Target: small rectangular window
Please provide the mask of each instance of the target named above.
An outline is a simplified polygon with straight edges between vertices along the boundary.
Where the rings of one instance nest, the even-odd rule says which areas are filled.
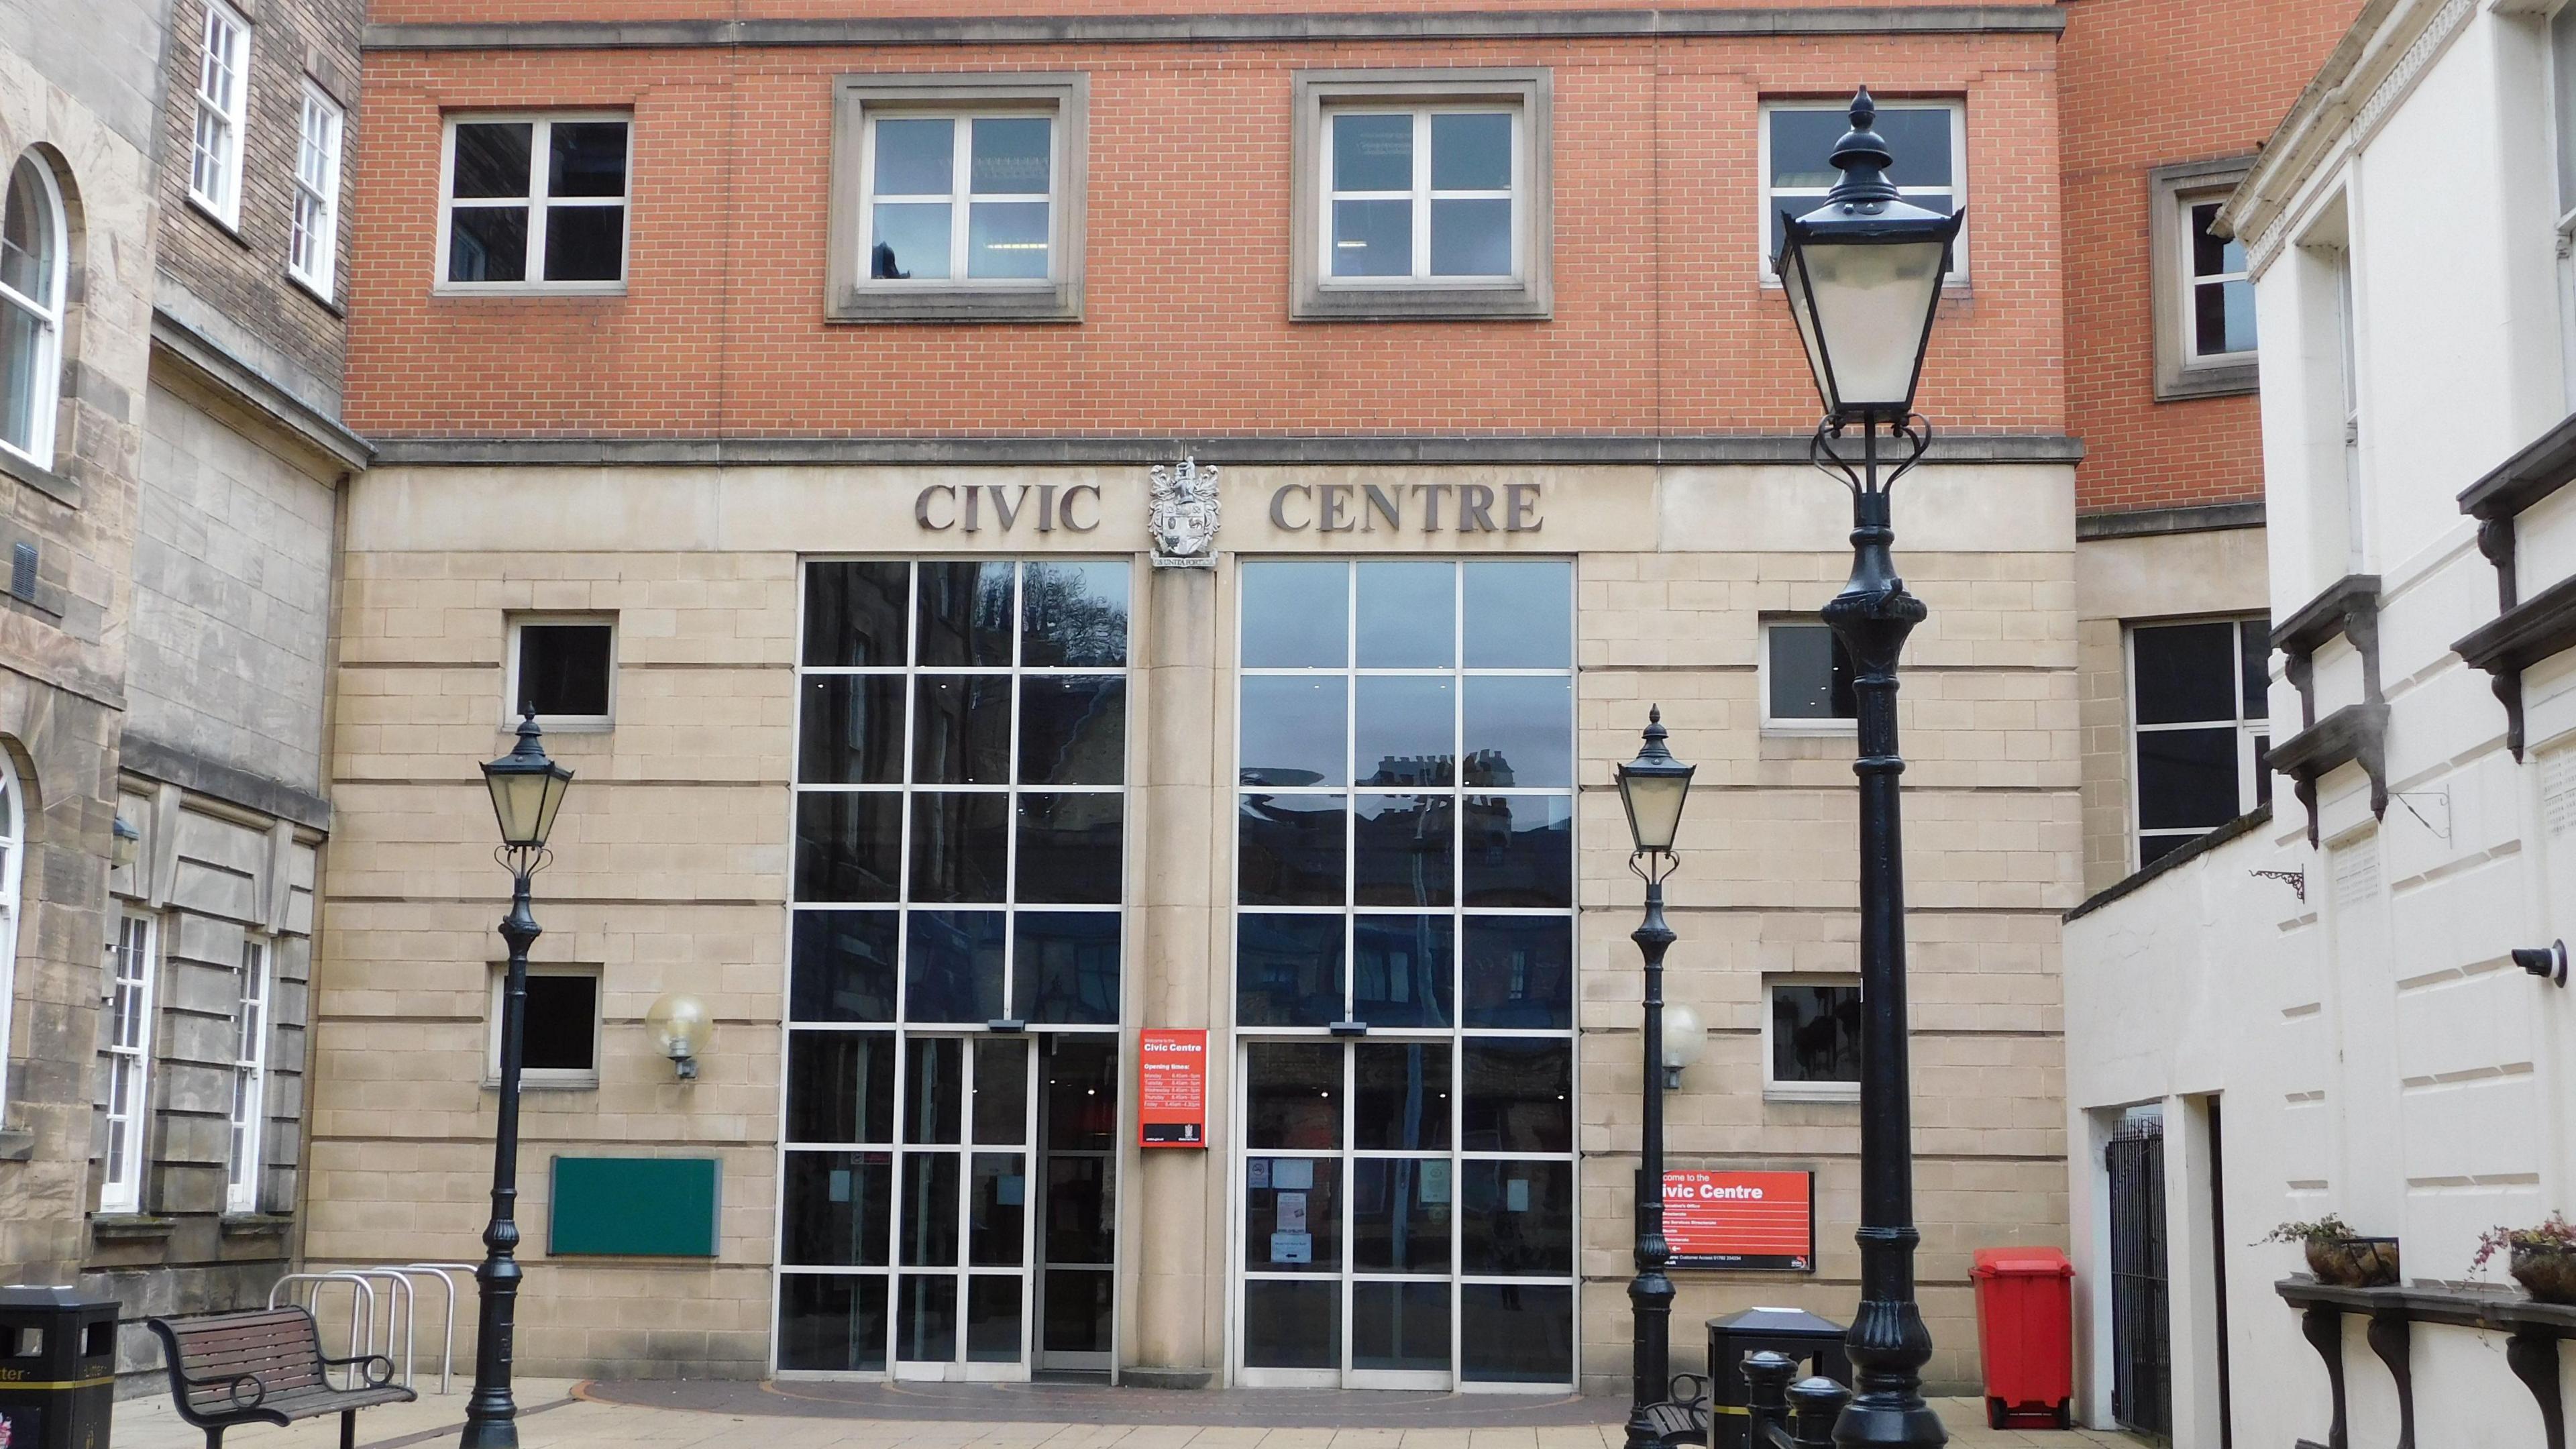
[[[1761,190],[1761,275],[1772,280],[1771,262],[1779,250],[1781,213],[1802,214],[1816,208],[1841,177],[1829,159],[1839,138],[1850,128],[1846,102],[1780,102],[1766,104],[1762,110],[1764,165]],[[1964,105],[1956,101],[1882,101],[1876,112],[1875,128],[1895,157],[1887,176],[1907,203],[1934,212],[1950,214],[1966,207]],[[1964,228],[1954,246],[1949,284],[1963,284],[1967,277],[1968,240]]]
[[[1445,71],[1304,71],[1296,77],[1295,265],[1292,315],[1302,318],[1546,317],[1551,307],[1550,74],[1545,70]]]
[[[530,1085],[594,1087],[598,1084],[601,1025],[601,976],[595,966],[530,966],[523,1016],[522,1079]],[[507,972],[496,968],[493,979],[486,1080],[497,1084],[499,1076],[500,1027]]]
[[[1842,641],[1823,623],[1783,620],[1764,623],[1764,672],[1765,728],[1781,731],[1847,732],[1857,717],[1853,664]]]
[[[2269,619],[2259,618],[2132,626],[2129,634],[2134,806],[2140,868],[2269,800],[2269,773],[2264,761],[2269,746],[2268,693]]]
[[[1856,1100],[1860,1083],[1862,991],[1856,978],[1835,976],[1766,977],[1766,1094],[1778,1098],[1814,1100]]]
[[[112,973],[106,1144],[100,1207],[102,1213],[139,1212],[152,1111],[150,1077],[155,1015],[155,981],[158,967],[154,918],[130,913],[120,918],[118,937],[111,956]]]
[[[546,115],[519,118],[473,117],[449,121],[443,194],[442,285],[462,289],[507,288],[614,292],[624,286],[627,231],[630,122],[625,116]]]
[[[197,68],[197,107],[191,167],[190,196],[230,228],[238,224],[251,26],[242,16],[220,0],[207,0]]]
[[[343,118],[341,108],[308,79],[303,94],[290,232],[289,273],[327,301],[332,295],[336,263],[340,155]]]
[[[2215,228],[2229,196],[2246,173],[2249,160],[2239,157],[2158,167],[2148,174],[2148,226],[2152,243],[2151,276],[2156,399],[2167,402],[2252,392],[2258,383],[2254,294],[2243,242],[2216,234]]]
[[[529,617],[512,621],[509,691],[505,697],[507,719],[515,721],[523,710],[532,708],[543,725],[608,725],[613,718],[614,621],[605,617]]]

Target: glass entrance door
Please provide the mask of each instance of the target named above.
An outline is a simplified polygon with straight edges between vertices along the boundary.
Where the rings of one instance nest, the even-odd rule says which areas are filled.
[[[1115,1276],[1113,1250],[1117,1043],[1105,1037],[1057,1035],[1045,1039],[1040,1065],[1044,1086],[1039,1096],[1038,1143],[1042,1192],[1038,1238],[1040,1252],[1037,1367],[1040,1371],[1106,1375],[1113,1365],[1112,1310]]]
[[[1026,1264],[1031,1260],[1027,1147],[1032,1137],[1035,1100],[1030,1090],[1033,1041],[1023,1035],[977,1039],[915,1035],[907,1038],[898,1180],[894,1375],[936,1379],[1015,1379],[1027,1376]]]

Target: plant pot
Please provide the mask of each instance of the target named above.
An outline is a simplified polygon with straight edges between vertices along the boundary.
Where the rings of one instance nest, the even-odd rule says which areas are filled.
[[[2510,1273],[2537,1302],[2576,1306],[2576,1250],[2550,1247],[2515,1247],[2511,1252]]]
[[[2311,1270],[2321,1282],[2348,1287],[2376,1287],[2396,1284],[2399,1271],[2399,1246],[2396,1238],[2358,1238],[2306,1241],[2305,1254]]]

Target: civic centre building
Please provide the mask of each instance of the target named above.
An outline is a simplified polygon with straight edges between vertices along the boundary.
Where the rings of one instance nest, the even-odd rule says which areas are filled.
[[[505,751],[523,705],[576,776],[536,883],[520,1203],[519,1373],[972,1379],[1078,1374],[1144,1384],[1611,1391],[1625,1383],[1640,1118],[1638,886],[1612,781],[1655,706],[1698,777],[1680,835],[1666,994],[1708,1028],[1667,1103],[1670,1168],[1765,1177],[1793,1199],[1776,1251],[1697,1254],[1678,1271],[1676,1368],[1694,1368],[1702,1319],[1773,1303],[1847,1320],[1858,1292],[1858,870],[1849,670],[1816,616],[1848,572],[1850,500],[1806,459],[1817,402],[1769,260],[1778,212],[1816,205],[1854,84],[1869,84],[1908,200],[1969,213],[1918,397],[1940,438],[1894,499],[1898,566],[1931,612],[1904,655],[1902,717],[1919,1271],[1936,1390],[1975,1382],[1974,1248],[2069,1241],[2060,918],[2083,897],[2240,812],[2260,790],[2261,518],[2244,264],[2200,226],[2351,8],[2297,0],[2203,69],[2140,75],[2148,38],[2220,20],[2169,0],[1661,9],[1342,0],[1323,8],[1102,3],[743,7],[673,0],[648,21],[591,1],[376,0],[352,128],[344,423],[367,455],[338,485],[309,986],[276,1004],[306,1055],[266,1147],[296,1266],[479,1259],[496,1117],[503,874],[478,763]],[[715,1028],[680,1073],[644,1023],[674,993],[704,1002]],[[2225,720],[2163,709],[2183,677],[2225,695]]]

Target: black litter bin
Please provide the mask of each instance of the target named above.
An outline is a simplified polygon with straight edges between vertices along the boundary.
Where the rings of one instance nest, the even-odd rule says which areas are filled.
[[[117,1327],[119,1303],[85,1300],[73,1287],[0,1286],[0,1449],[108,1449],[114,1392]]]
[[[1845,1327],[1801,1310],[1757,1306],[1708,1323],[1711,1418],[1711,1449],[1743,1449],[1749,1443],[1748,1386],[1742,1372],[1743,1361],[1754,1353],[1772,1350],[1800,1363],[1799,1378],[1818,1373],[1848,1385],[1852,1377],[1845,1351]]]

